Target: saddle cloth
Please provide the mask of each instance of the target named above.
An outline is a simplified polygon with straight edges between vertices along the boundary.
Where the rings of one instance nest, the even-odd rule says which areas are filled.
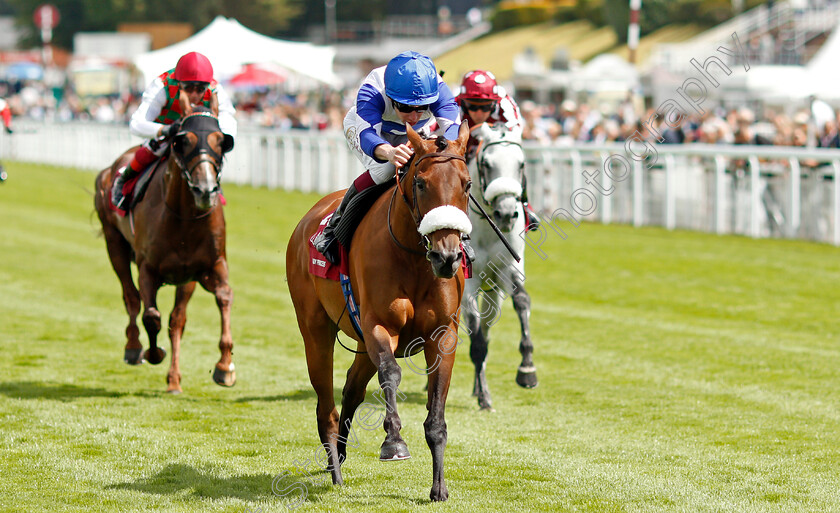
[[[309,273],[318,277],[338,281],[341,274],[349,275],[348,254],[345,248],[340,242],[336,242],[339,246],[339,264],[335,265],[326,260],[324,256],[316,250],[313,244],[313,240],[323,231],[334,212],[333,211],[323,218],[314,234],[310,237],[308,246],[309,252]]]

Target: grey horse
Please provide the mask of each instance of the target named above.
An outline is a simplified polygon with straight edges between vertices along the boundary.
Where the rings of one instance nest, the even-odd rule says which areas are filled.
[[[511,297],[521,325],[521,336],[519,348],[522,358],[516,377],[517,384],[525,388],[534,388],[537,384],[536,368],[532,360],[533,346],[529,330],[530,297],[525,288],[524,250],[525,242],[520,235],[525,229],[526,218],[521,201],[525,157],[521,144],[521,130],[509,130],[502,125],[481,124],[473,128],[472,136],[481,142],[477,152],[469,164],[471,179],[480,187],[474,188],[476,200],[481,203],[510,243],[523,260],[516,262],[487,222],[482,219],[473,204],[469,214],[473,224],[471,239],[476,256],[473,266],[473,278],[466,281],[461,307],[463,323],[470,336],[470,356],[475,368],[474,393],[481,409],[494,411],[485,372],[491,328],[499,319],[503,302],[507,297]]]

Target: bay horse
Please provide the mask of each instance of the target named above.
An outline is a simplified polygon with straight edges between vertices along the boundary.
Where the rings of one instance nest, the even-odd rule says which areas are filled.
[[[346,443],[355,411],[364,399],[368,382],[377,373],[386,405],[383,422],[386,435],[380,449],[380,460],[393,461],[411,457],[400,433],[401,421],[396,408],[402,371],[395,358],[424,351],[428,381],[427,417],[424,423],[426,441],[432,453],[433,479],[430,497],[434,502],[448,499],[443,467],[447,431],[444,412],[457,345],[458,310],[464,288],[461,237],[470,230],[466,209],[471,183],[464,156],[470,129],[463,122],[457,140],[424,140],[407,124],[408,139],[415,152],[413,160],[397,184],[376,200],[356,229],[349,251],[349,278],[359,304],[362,338],[356,334],[348,316],[342,313],[346,305],[338,282],[313,276],[308,272],[309,242],[325,215],[337,207],[344,191],[335,192],[321,199],[305,214],[291,236],[287,251],[287,280],[304,344],[310,381],[318,397],[316,413],[319,435],[335,485],[343,483],[340,465],[346,457]],[[343,390],[341,416],[337,413],[333,394],[333,348],[339,330],[357,341],[357,352]]]
[[[228,282],[228,267],[226,259],[226,229],[220,194],[221,167],[224,154],[233,148],[233,138],[219,130],[217,102],[209,108],[190,106],[186,95],[182,93],[179,104],[185,105],[180,130],[172,139],[170,153],[157,164],[144,197],[127,217],[122,217],[110,207],[110,189],[117,170],[127,165],[138,147],[131,148],[97,176],[95,183],[95,208],[101,223],[110,262],[121,284],[123,299],[129,318],[124,358],[128,364],[137,365],[145,361],[157,365],[166,357],[166,351],[157,345],[157,336],[161,329],[161,317],[156,301],[158,289],[165,284],[176,285],[174,306],[169,319],[169,336],[171,343],[171,364],[166,378],[169,393],[181,393],[181,377],[179,365],[180,344],[186,321],[186,307],[198,283],[215,296],[221,316],[220,360],[216,363],[213,378],[217,384],[230,387],[235,384],[230,317],[233,294]],[[136,320],[143,301],[142,321],[149,339],[149,348],[144,353]],[[137,263],[139,292],[132,279],[131,261]]]
[[[473,127],[472,134],[481,144],[469,167],[471,177],[479,186],[476,199],[491,209],[494,221],[515,250],[523,258],[518,262],[513,259],[489,224],[482,221],[475,222],[471,239],[476,256],[473,268],[475,278],[467,282],[461,309],[463,320],[470,335],[470,356],[475,368],[474,394],[481,409],[492,411],[493,407],[485,372],[491,328],[499,318],[504,299],[510,295],[521,326],[520,352],[522,359],[517,372],[516,383],[525,388],[532,388],[538,385],[536,370],[532,359],[533,347],[529,329],[530,297],[524,286],[525,277],[524,258],[525,241],[520,235],[525,229],[526,216],[522,204],[522,176],[525,164],[525,156],[521,144],[521,130],[509,130],[503,125],[489,125],[485,123]],[[480,213],[471,206],[470,216],[475,219]]]

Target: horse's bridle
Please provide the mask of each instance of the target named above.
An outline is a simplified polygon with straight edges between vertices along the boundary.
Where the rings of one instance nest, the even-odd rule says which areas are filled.
[[[402,186],[402,181],[408,173],[406,173],[401,177],[398,169],[396,180],[397,186],[394,190],[389,204],[388,215],[388,225],[389,233],[393,241],[402,249],[414,254],[425,255],[431,247],[431,241],[427,235],[422,235],[420,245],[425,247],[426,251],[415,250],[404,245],[398,241],[393,231],[391,224],[391,208],[398,189],[405,204],[409,209],[410,214],[415,223],[416,227],[419,229],[423,217],[420,213],[417,201],[417,170],[421,162],[426,159],[435,157],[460,160],[466,163],[465,157],[457,154],[442,152],[432,152],[423,155],[415,161],[413,163],[415,171],[412,183],[413,202],[410,202]]]
[[[218,120],[213,114],[204,112],[190,114],[183,119],[181,123],[182,129],[187,119],[198,118],[193,121],[200,125],[194,129],[180,131],[176,136],[180,136],[189,132],[196,134],[198,142],[191,152],[183,157],[173,152],[176,161],[181,169],[182,175],[190,189],[197,189],[191,177],[194,169],[204,162],[211,163],[216,173],[216,181],[217,187],[221,183],[223,155],[210,148],[206,141],[209,134],[220,131]],[[187,165],[198,156],[198,158],[191,166]]]
[[[476,165],[478,173],[479,183],[482,194],[482,199],[486,205],[490,205],[485,196],[486,189],[488,185],[486,175],[488,168],[488,166],[484,157],[487,148],[496,145],[504,144],[507,145],[514,145],[522,148],[521,144],[517,142],[505,140],[498,140],[496,141],[490,142],[485,145],[482,140],[481,146],[476,154]],[[519,171],[519,181],[522,182],[522,177],[524,170],[525,162],[523,161]]]

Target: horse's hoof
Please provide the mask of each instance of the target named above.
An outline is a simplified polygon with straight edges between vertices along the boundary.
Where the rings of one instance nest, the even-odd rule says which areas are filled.
[[[332,476],[332,481],[333,485],[335,485],[339,486],[344,484],[342,476],[340,470],[337,472],[333,471],[331,472]]]
[[[236,375],[234,370],[226,371],[216,368],[213,374],[213,378],[214,382],[221,386],[227,387],[231,387],[235,385],[236,379]],[[233,368],[233,364],[231,364],[231,368]]]
[[[520,367],[517,372],[516,383],[521,387],[531,389],[536,387],[538,383],[536,372],[536,367]]]
[[[159,347],[153,349],[151,348],[145,351],[143,355],[144,355],[145,360],[152,364],[159,364],[165,359],[166,355],[166,351]]]
[[[124,360],[126,364],[133,365],[141,365],[143,362],[143,351],[141,347],[136,349],[126,349],[124,353]]]
[[[391,442],[386,441],[382,444],[380,452],[380,461],[398,461],[407,459],[411,457],[406,444],[403,440]]]
[[[481,411],[485,412],[494,413],[496,412],[495,408],[490,403],[486,403],[486,404],[479,404]]]
[[[430,498],[432,501],[436,501],[440,502],[448,500],[448,490],[445,485],[438,487],[433,487],[430,493]]]
[[[177,395],[182,393],[182,391],[180,387],[176,388],[167,390],[167,393],[174,395]]]

